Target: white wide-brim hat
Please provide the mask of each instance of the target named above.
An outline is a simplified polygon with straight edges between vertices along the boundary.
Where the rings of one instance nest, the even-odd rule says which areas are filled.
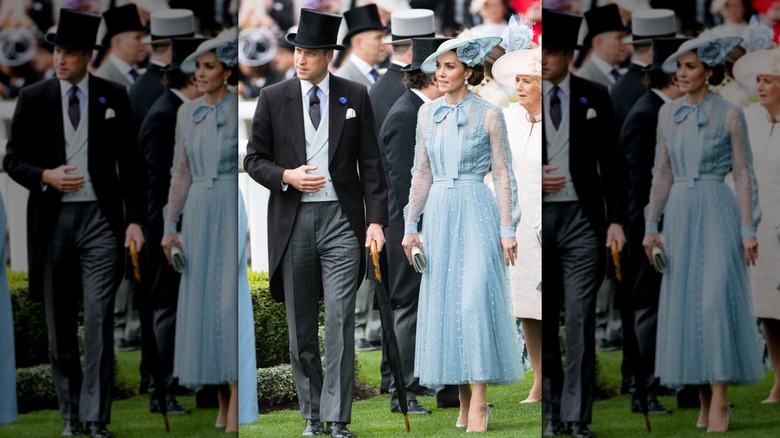
[[[760,50],[746,54],[737,60],[733,67],[733,73],[736,80],[742,84],[752,89],[756,89],[756,76],[761,75],[776,76],[780,77],[780,48],[766,50]]]
[[[515,88],[515,79],[517,75],[532,76],[541,78],[541,49],[530,49],[518,50],[504,54],[493,64],[492,71],[493,78],[502,85],[511,88]]]
[[[437,57],[446,52],[469,46],[478,51],[471,59],[474,63],[468,67],[483,63],[486,58],[490,55],[491,49],[502,42],[502,37],[488,36],[486,37],[458,38],[448,40],[441,44],[436,52],[427,57],[421,66],[421,70],[425,73],[432,74],[436,72],[436,61]],[[468,66],[468,62],[466,62],[458,55],[458,60]]]
[[[237,66],[238,60],[238,45],[236,32],[231,32],[226,35],[219,36],[221,37],[209,39],[200,44],[195,52],[191,54],[184,60],[180,66],[180,70],[185,73],[190,74],[195,73],[195,63],[198,56],[209,51],[216,50],[218,60],[229,67]]]
[[[721,37],[697,38],[686,41],[680,45],[677,51],[668,57],[664,62],[661,69],[668,74],[675,73],[677,68],[676,64],[678,57],[687,52],[696,51],[700,61],[711,67],[722,63],[729,54],[731,50],[742,42],[742,37],[726,36]]]

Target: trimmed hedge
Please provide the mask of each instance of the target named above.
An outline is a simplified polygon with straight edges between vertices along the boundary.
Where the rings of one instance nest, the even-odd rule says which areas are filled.
[[[16,365],[20,368],[49,363],[47,328],[44,306],[42,302],[32,299],[29,293],[27,273],[9,271],[8,275],[14,322],[15,353]]]
[[[264,368],[289,363],[289,334],[287,326],[284,303],[278,302],[271,297],[268,277],[265,272],[249,272],[249,278],[255,325],[256,359],[258,368]]]

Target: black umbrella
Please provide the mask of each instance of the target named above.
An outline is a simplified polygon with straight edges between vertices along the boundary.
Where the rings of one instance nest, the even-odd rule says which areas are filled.
[[[623,351],[628,359],[632,375],[635,383],[634,396],[639,400],[641,412],[644,414],[645,425],[648,433],[652,431],[649,418],[647,396],[642,370],[644,366],[642,362],[639,350],[639,343],[636,332],[634,328],[634,309],[636,305],[631,288],[632,284],[623,284],[623,281],[620,262],[620,255],[617,249],[617,243],[614,239],[611,243],[611,251],[613,263],[615,270],[615,276],[618,281],[617,289],[624,292],[620,313],[621,317],[623,336]],[[633,275],[629,275],[629,281],[634,280]]]
[[[393,320],[389,296],[382,282],[382,278],[379,265],[379,256],[376,241],[372,240],[370,249],[373,263],[376,282],[375,294],[379,309],[380,318],[382,329],[382,339],[391,373],[395,382],[398,393],[399,406],[404,416],[406,431],[410,433],[410,428],[408,416],[408,407],[406,401],[406,384],[403,377],[403,369],[394,328]]]
[[[142,342],[143,354],[145,355],[152,373],[152,377],[156,385],[164,385],[164,379],[161,373],[160,360],[153,324],[152,317],[150,309],[144,309],[139,315],[142,328],[141,332],[143,337]],[[134,278],[137,286],[142,287],[139,260],[137,248],[135,240],[130,240],[130,257],[133,268]],[[163,417],[166,432],[170,433],[170,427],[167,412],[167,404],[165,391],[158,391],[158,403],[160,411]],[[150,306],[149,301],[150,297],[144,297],[144,306]]]

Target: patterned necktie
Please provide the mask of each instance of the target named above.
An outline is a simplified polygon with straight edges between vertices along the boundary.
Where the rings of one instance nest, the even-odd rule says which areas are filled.
[[[617,69],[613,68],[609,73],[613,78],[616,83],[619,80],[620,76],[620,74]]]
[[[557,130],[561,122],[562,117],[561,108],[561,100],[558,95],[559,88],[557,85],[552,88],[552,92],[550,98],[550,116],[554,126]]]
[[[379,75],[379,74],[377,70],[373,68],[372,68],[369,73],[373,79],[374,84],[378,79]]]
[[[133,80],[133,82],[137,81],[137,80],[139,76],[138,71],[133,68],[130,69],[129,73]]]
[[[80,121],[80,102],[77,93],[78,88],[75,86],[71,86],[73,87],[69,90],[68,111],[68,115],[72,125],[74,129],[77,129]]]
[[[311,119],[312,123],[317,130],[320,123],[321,118],[320,107],[320,100],[317,95],[318,87],[314,86],[311,91],[310,95],[309,104],[309,115]]]

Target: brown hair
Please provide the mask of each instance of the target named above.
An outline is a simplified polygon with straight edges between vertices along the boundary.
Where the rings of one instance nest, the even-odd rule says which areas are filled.
[[[472,74],[467,80],[468,84],[474,86],[479,85],[483,80],[485,75],[484,71],[484,67],[482,64],[478,64],[473,67],[466,67],[472,70]]]

